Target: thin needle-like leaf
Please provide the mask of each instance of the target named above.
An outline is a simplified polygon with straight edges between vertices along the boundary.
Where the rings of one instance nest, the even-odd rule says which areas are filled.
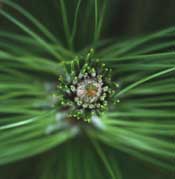
[[[141,84],[153,79],[158,77],[162,75],[164,75],[171,72],[175,71],[175,67],[168,69],[154,74],[150,76],[144,78],[132,84],[120,91],[117,95],[118,96],[120,96],[124,94],[134,88],[140,85],[141,85]]]
[[[17,4],[11,1],[7,0],[0,0],[5,4],[6,4],[11,7],[15,9],[20,12],[20,13],[28,19],[42,32],[51,40],[55,43],[59,43],[58,42],[55,36],[50,32],[49,31],[49,30],[34,17],[27,11]]]
[[[82,0],[78,0],[75,12],[74,20],[73,25],[71,37],[71,42],[73,45],[74,40],[78,25],[77,22],[78,18],[78,14],[80,10],[80,6],[82,2]]]
[[[62,60],[62,56],[58,53],[48,44],[47,43],[47,42],[40,37],[25,25],[23,24],[19,21],[4,11],[5,10],[0,9],[0,14],[1,14],[7,18],[9,20],[15,24],[21,29],[32,37],[37,41],[44,47],[55,57],[59,60],[61,61]]]
[[[73,47],[71,39],[70,29],[69,25],[68,20],[67,12],[64,0],[59,0],[60,2],[62,16],[64,29],[65,34],[67,42],[68,45],[71,50],[73,49]]]

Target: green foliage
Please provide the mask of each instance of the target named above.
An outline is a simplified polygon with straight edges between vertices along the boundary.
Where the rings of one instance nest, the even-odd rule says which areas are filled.
[[[60,0],[54,1],[57,15],[59,36],[42,23],[34,16],[17,3],[9,0],[1,0],[4,6],[0,10],[1,16],[10,22],[11,31],[0,30],[0,117],[0,179],[23,177],[33,179],[68,179],[81,178],[89,179],[102,178],[122,179],[122,173],[119,167],[120,157],[117,157],[119,151],[126,155],[128,154],[168,171],[174,171],[173,159],[175,161],[175,146],[173,142],[175,134],[175,77],[175,54],[171,49],[175,44],[174,40],[175,28],[173,27],[154,33],[130,39],[117,41],[113,39],[104,40],[102,36],[108,21],[106,14],[110,3],[106,0],[85,1],[79,0],[67,1]],[[120,85],[120,90],[116,92],[116,97],[120,99],[120,103],[110,105],[109,110],[101,114],[98,118],[94,116],[90,124],[67,119],[67,111],[55,105],[55,98],[52,94],[56,92],[58,74],[63,71],[62,66],[64,62],[69,63],[77,56],[85,54],[92,48],[96,49],[95,57],[107,66],[113,69],[112,80]],[[9,163],[25,159],[32,156],[36,157],[36,161],[29,161],[29,166],[21,166],[18,162],[14,171]],[[34,164],[37,166],[32,176],[25,176],[26,170]],[[48,22],[52,24],[52,19]]]

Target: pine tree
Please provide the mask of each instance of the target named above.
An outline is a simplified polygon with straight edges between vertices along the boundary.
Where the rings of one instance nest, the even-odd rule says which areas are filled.
[[[0,145],[0,179],[19,179],[23,178],[32,179],[113,179],[148,178],[147,171],[152,176],[155,171],[164,171],[163,177],[172,178],[174,171],[175,147],[174,143],[175,129],[175,54],[173,50],[175,44],[173,39],[175,34],[175,27],[171,27],[148,34],[130,38],[121,38],[109,36],[112,12],[110,11],[115,2],[106,0],[62,0],[25,2],[6,0],[1,0],[0,16],[1,20],[0,39]],[[137,173],[131,175],[133,169]],[[44,16],[38,16],[42,11]]]

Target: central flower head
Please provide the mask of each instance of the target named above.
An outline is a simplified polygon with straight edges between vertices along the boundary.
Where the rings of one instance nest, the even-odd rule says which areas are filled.
[[[73,61],[69,64],[65,64],[66,69],[65,76],[61,76],[59,79],[58,90],[58,95],[63,106],[70,106],[72,109],[69,116],[79,119],[89,120],[92,115],[100,115],[100,112],[104,111],[107,107],[109,102],[114,99],[116,85],[111,81],[111,70],[105,67],[105,65],[99,63],[99,60],[92,58],[92,50],[86,57],[77,59]]]
[[[95,79],[94,79],[88,78],[90,79],[85,79],[78,84],[77,87],[77,96],[81,101],[87,103],[91,103],[89,104],[96,102],[99,98],[102,92],[102,83],[98,81]]]

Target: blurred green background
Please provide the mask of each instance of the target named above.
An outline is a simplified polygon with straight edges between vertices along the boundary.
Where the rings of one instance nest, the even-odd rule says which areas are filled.
[[[123,37],[128,38],[128,36],[138,36],[138,35],[156,31],[172,26],[174,26],[175,22],[175,0],[109,0],[108,7],[108,13],[106,19],[106,26],[105,31],[103,34],[103,38],[108,38],[112,37],[119,38]],[[12,0],[18,3],[27,9],[50,29],[57,35],[61,36],[61,32],[58,34],[58,26],[62,25],[59,18],[57,18],[59,13],[57,10],[57,0],[32,0],[28,1],[24,0]],[[69,13],[74,12],[75,8],[76,0],[64,0],[67,1]],[[8,23],[8,27],[5,27],[10,29],[9,24],[5,19],[1,17],[1,28]],[[23,19],[18,13],[14,12],[14,15],[18,16],[21,20]],[[81,17],[83,24],[83,20],[86,16]],[[83,3],[86,1],[93,1],[91,0],[84,0]],[[70,21],[71,24],[71,18]]]
[[[137,36],[151,32],[157,31],[161,29],[175,25],[175,0],[109,0],[109,9],[106,21],[107,24],[103,33],[103,38],[108,38],[115,37],[116,39],[132,37]],[[118,159],[120,167],[123,172],[123,178],[126,179],[175,179],[175,174],[160,169],[147,163],[143,162],[123,153],[118,153],[118,156],[114,156]],[[57,18],[55,18],[57,13],[55,7],[55,0],[14,0],[27,9],[50,29],[54,33],[58,36],[62,33],[57,31],[57,26],[60,26],[61,24]],[[43,154],[35,157],[6,166],[0,168],[8,173],[11,170],[18,170],[20,165],[21,174],[19,177],[19,179],[25,178],[30,179],[32,174],[38,167],[32,164],[39,159],[46,155]],[[4,18],[0,17],[0,27],[7,30],[8,29],[12,30],[12,25],[5,20]],[[75,11],[71,4],[73,4],[75,0],[65,0],[70,2],[70,11]],[[12,12],[17,16],[23,21],[23,17],[19,16],[16,12]],[[14,32],[19,30],[13,26]],[[0,175],[0,179],[5,179],[7,178],[1,178]],[[83,22],[83,17],[82,18],[82,24]]]

